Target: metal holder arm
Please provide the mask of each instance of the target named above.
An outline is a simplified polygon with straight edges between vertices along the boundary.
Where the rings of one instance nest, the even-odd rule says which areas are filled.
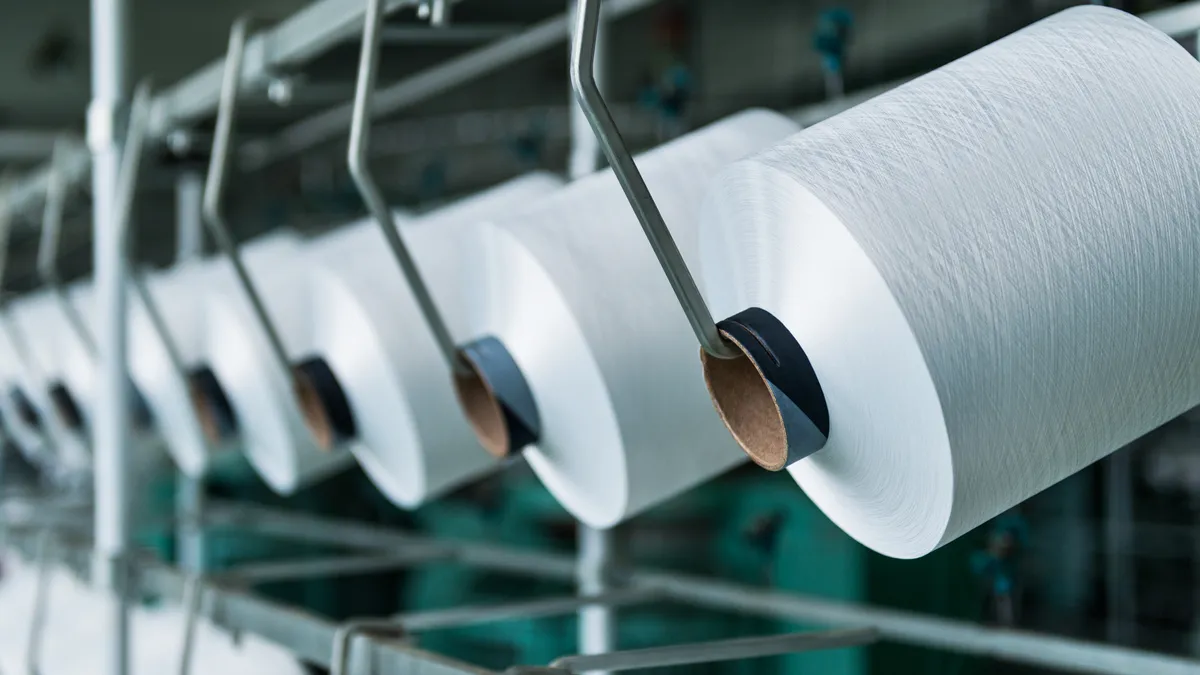
[[[349,141],[348,164],[351,176],[365,204],[382,231],[384,238],[409,286],[441,354],[452,371],[457,374],[466,374],[467,370],[458,355],[458,350],[444,318],[439,310],[423,277],[398,230],[392,213],[371,173],[368,163],[372,103],[376,84],[384,9],[384,0],[367,0],[362,45],[357,79]]]
[[[64,212],[68,189],[64,166],[65,141],[61,138],[55,142],[43,208],[42,228],[37,257],[37,269],[39,277],[51,290],[67,319],[69,326],[94,360],[97,354],[95,340],[78,309],[71,301],[63,284],[58,265],[58,256]]]
[[[10,200],[14,186],[11,174],[6,174],[3,178],[3,185],[0,185],[0,316],[0,323],[22,366],[32,375],[37,375],[39,371],[36,363],[31,357],[26,340],[15,319],[5,311],[6,299],[3,294],[3,288],[7,266],[11,227],[14,216],[11,207]]]
[[[571,81],[576,97],[640,223],[702,348],[710,355],[725,359],[735,358],[740,355],[723,341],[706,303],[616,125],[595,81],[594,63],[600,12],[600,0],[579,0],[571,50]]]
[[[239,96],[241,75],[250,24],[250,17],[240,17],[232,26],[228,44],[210,162],[205,187],[203,202],[204,220],[215,242],[232,266],[238,283],[250,304],[254,317],[267,336],[271,353],[284,374],[290,376],[291,368],[286,349],[244,264],[237,244],[229,231],[223,211],[224,195]]]

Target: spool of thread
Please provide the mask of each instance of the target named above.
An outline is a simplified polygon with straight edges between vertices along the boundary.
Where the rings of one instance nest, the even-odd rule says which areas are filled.
[[[10,316],[2,316],[0,321],[5,324],[0,330],[0,414],[6,434],[28,460],[36,465],[52,464],[52,454],[42,433],[40,414],[24,392],[32,391],[25,364],[10,339],[9,328]]]
[[[30,361],[26,371],[28,388],[17,392],[15,401],[22,410],[28,402],[33,410],[24,410],[26,420],[36,419],[53,453],[56,467],[65,472],[86,471],[90,466],[90,454],[87,436],[83,427],[67,425],[69,410],[62,410],[63,400],[55,401],[51,395],[52,390],[68,389],[69,400],[78,412],[75,394],[69,390],[66,364],[81,358],[79,350],[84,349],[63,313],[61,301],[50,290],[43,290],[12,301],[9,309],[12,326],[24,340]]]
[[[608,527],[724,471],[743,460],[709,403],[695,355],[696,339],[622,191],[609,170],[582,179],[512,215],[484,224],[478,237],[470,238],[469,257],[463,267],[472,337],[496,339],[485,351],[506,350],[527,384],[540,428],[536,443],[524,450],[526,459],[556,498],[580,520],[593,527]],[[726,164],[784,138],[799,128],[784,117],[765,111],[751,111],[728,118],[640,156],[637,162],[686,260],[696,262],[696,227],[707,182]],[[488,382],[460,383],[460,392],[476,428],[485,436],[510,420],[501,417]]]
[[[755,307],[775,317],[804,352],[828,407],[828,444],[787,468],[805,492],[842,529],[877,552],[904,559],[923,555],[1200,403],[1200,312],[1194,311],[1200,274],[1200,130],[1193,117],[1200,98],[1200,64],[1171,39],[1128,14],[1099,6],[1065,11],[811,128],[726,170],[714,183],[701,226],[702,267],[712,311],[719,320]],[[754,363],[744,360],[708,369],[714,400],[747,452],[766,464],[778,462],[791,441],[780,403]]]
[[[449,369],[376,223],[365,222],[345,227],[312,243],[306,265],[312,272],[313,354],[305,364],[316,387],[307,399],[308,421],[317,436],[345,440],[369,477],[392,502],[410,509],[484,472],[496,464],[478,445],[456,402]],[[535,173],[510,181],[417,218],[400,222],[402,234],[454,337],[465,338],[461,250],[474,225],[485,218],[512,211],[561,187],[562,181],[548,174]],[[342,414],[328,414],[340,407]]]
[[[286,495],[348,466],[353,458],[344,450],[322,451],[308,430],[294,394],[292,373],[279,364],[271,350],[268,336],[256,319],[246,294],[236,285],[231,265],[220,258],[214,263],[217,275],[205,297],[205,351],[209,367],[223,389],[235,417],[242,448],[251,465],[274,491]],[[243,260],[291,362],[298,361],[312,352],[309,310],[308,269],[303,260],[302,241],[294,234],[284,232],[264,237],[260,246],[243,248]],[[215,401],[208,400],[207,426],[212,430],[216,426]]]

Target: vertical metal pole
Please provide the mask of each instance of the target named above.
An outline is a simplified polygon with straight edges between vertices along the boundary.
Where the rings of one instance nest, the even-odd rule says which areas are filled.
[[[613,590],[612,573],[618,547],[619,530],[598,530],[579,523],[578,528],[578,566],[577,571],[578,593],[585,595],[597,595]],[[571,147],[569,165],[570,179],[576,180],[592,173],[600,167],[602,152],[599,141],[574,94],[569,92]],[[616,609],[608,606],[598,605],[581,608],[578,613],[579,653],[584,654],[602,654],[616,650]],[[605,91],[605,64],[607,53],[605,22],[602,14],[599,22],[595,51],[595,79],[601,92]],[[572,26],[576,25],[574,17],[578,9],[578,0],[569,0]]]
[[[103,621],[109,633],[99,671],[113,675],[129,675],[130,606],[127,591],[125,558],[130,539],[129,522],[130,489],[127,456],[130,437],[129,400],[126,357],[126,304],[127,264],[126,245],[116,213],[118,177],[124,134],[124,121],[129,91],[129,3],[124,0],[91,0],[92,99],[88,112],[88,138],[93,160],[94,269],[98,307],[98,352],[100,356],[100,380],[96,399],[97,411],[94,427],[95,559],[98,574],[94,578],[115,591],[112,616]]]
[[[202,205],[204,185],[204,178],[200,172],[188,170],[178,174],[176,185],[176,211],[177,233],[176,262],[180,263],[200,256],[203,252],[203,240]]]
[[[192,477],[179,471],[176,486],[176,513],[179,525],[177,538],[178,564],[184,570],[192,574],[202,574],[205,559],[203,535],[204,477]],[[201,255],[203,242],[202,206],[204,184],[202,175],[194,171],[183,171],[176,179],[176,216],[177,230],[176,263],[181,264]]]
[[[584,595],[597,595],[615,590],[619,585],[615,578],[615,571],[620,559],[622,549],[622,530],[618,528],[603,530],[587,527],[581,523],[578,530],[578,566],[577,570],[578,592]],[[615,651],[617,647],[616,607],[603,605],[595,605],[579,609],[579,654],[602,654]],[[603,671],[597,671],[592,675],[609,675]]]
[[[1137,636],[1133,629],[1136,622],[1136,587],[1134,577],[1132,534],[1133,515],[1131,449],[1127,447],[1115,453],[1105,462],[1106,511],[1105,524],[1105,570],[1107,609],[1107,638],[1110,643],[1132,645]]]
[[[569,92],[571,149],[568,168],[570,179],[575,180],[596,171],[600,166],[602,154],[599,141],[573,92]],[[607,41],[608,33],[602,12],[597,31],[595,53],[594,76],[602,93],[606,93],[607,55]],[[569,8],[570,25],[574,26],[576,22],[575,17],[578,10],[578,0],[568,0]]]

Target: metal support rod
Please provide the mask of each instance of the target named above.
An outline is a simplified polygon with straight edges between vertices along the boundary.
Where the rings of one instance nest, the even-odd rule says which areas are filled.
[[[205,556],[203,520],[205,485],[204,475],[194,477],[179,471],[176,482],[176,511],[179,524],[177,538],[177,559],[182,569],[193,574],[203,574],[205,565]],[[203,251],[202,207],[204,186],[200,173],[191,170],[181,172],[176,179],[176,264],[182,264],[199,257]],[[144,284],[138,283],[138,289],[145,307],[160,336],[174,367],[184,381],[184,365],[173,336],[163,321],[155,300]]]
[[[581,655],[565,657],[555,660],[550,666],[572,674],[595,672],[603,670],[612,672],[703,664],[868,645],[878,640],[878,632],[870,628],[805,632],[774,636],[742,638],[632,650],[599,655]],[[521,669],[517,668],[508,672],[519,673]]]
[[[422,275],[403,240],[390,209],[369,169],[370,118],[379,62],[379,51],[383,21],[383,0],[367,0],[362,43],[350,131],[348,154],[349,171],[364,202],[382,231],[384,238],[409,286],[443,358],[454,374],[465,374],[469,371],[458,356],[458,349],[445,320],[438,308]]]
[[[203,253],[203,233],[202,210],[204,190],[204,179],[197,171],[188,170],[180,173],[176,179],[176,252],[175,259],[177,264],[200,257]]]
[[[237,244],[230,233],[223,212],[225,188],[240,89],[240,80],[250,22],[249,17],[241,17],[233,23],[230,33],[212,149],[203,202],[204,219],[214,240],[233,268],[237,280],[251,307],[254,318],[259,324],[267,338],[271,355],[284,374],[290,376],[291,368],[285,347],[243,262]]]
[[[94,430],[95,560],[99,573],[99,584],[116,592],[111,616],[103,620],[109,634],[99,672],[111,675],[128,675],[130,668],[129,650],[131,609],[125,560],[130,543],[130,504],[132,496],[129,483],[130,407],[127,373],[126,334],[127,243],[118,203],[119,178],[124,131],[122,125],[128,93],[130,4],[127,0],[91,0],[92,76],[93,98],[88,111],[88,138],[93,160],[93,199],[94,263],[98,320],[97,345],[101,363]]]
[[[582,595],[594,595],[609,592],[622,586],[616,580],[615,568],[620,559],[622,529],[618,528],[606,530],[592,528],[580,523],[578,527],[578,592]],[[617,628],[616,607],[609,605],[594,605],[581,608],[578,615],[578,649],[581,654],[604,654],[617,649]],[[608,671],[599,671],[600,675]]]
[[[49,287],[67,320],[68,325],[93,359],[97,356],[95,341],[81,314],[71,301],[63,284],[58,265],[58,253],[68,188],[64,165],[65,141],[61,140],[56,144],[51,163],[51,170],[43,207],[42,228],[37,257],[37,270],[41,281]]]
[[[577,180],[598,170],[603,156],[598,139],[592,130],[589,122],[573,92],[569,101],[570,152],[568,168],[568,174],[571,180]],[[593,71],[598,90],[604,93],[606,89],[607,55],[607,31],[605,27],[606,22],[602,16],[597,31]],[[570,18],[574,21],[579,10],[579,0],[568,0]]]
[[[41,675],[40,663],[41,647],[43,642],[49,607],[50,586],[52,578],[52,563],[50,552],[52,534],[47,528],[41,532],[38,539],[35,562],[37,576],[34,603],[31,614],[25,657],[27,675]]]
[[[1105,576],[1107,611],[1107,640],[1114,644],[1132,644],[1136,642],[1136,588],[1133,564],[1132,528],[1133,522],[1131,448],[1126,447],[1109,457],[1104,464],[1106,497],[1105,530]]]
[[[594,78],[594,65],[597,35],[601,9],[599,0],[579,0],[571,52],[571,82],[578,101],[596,135],[617,179],[626,195],[701,346],[708,354],[720,358],[734,358],[738,354],[723,341],[705,301],[678,248],[604,101]]]

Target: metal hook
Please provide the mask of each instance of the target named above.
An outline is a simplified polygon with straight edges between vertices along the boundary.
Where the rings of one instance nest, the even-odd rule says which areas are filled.
[[[571,81],[576,97],[645,233],[703,350],[712,356],[724,359],[736,358],[741,355],[723,341],[709,309],[674,240],[603,99],[594,77],[594,62],[600,11],[600,0],[579,0],[571,52]]]
[[[348,671],[352,639],[358,635],[367,634],[397,638],[404,637],[406,632],[402,623],[381,619],[350,620],[340,626],[334,636],[332,650],[330,675],[345,675]]]
[[[368,164],[368,151],[370,139],[370,118],[377,76],[383,19],[383,0],[367,0],[362,44],[349,140],[348,163],[350,174],[365,204],[382,231],[385,239],[411,290],[444,359],[455,374],[464,374],[468,372],[458,355],[458,350],[444,318],[438,308],[398,229],[392,213],[370,171]]]
[[[11,228],[13,217],[10,200],[13,189],[12,175],[6,173],[3,179],[4,185],[0,187],[0,330],[3,330],[13,349],[17,359],[27,375],[40,380],[40,369],[31,355],[24,333],[20,328],[15,318],[6,311],[6,299],[3,293],[4,278],[7,267]],[[42,430],[33,428],[40,438]]]
[[[40,278],[49,288],[67,319],[68,325],[94,360],[97,354],[95,340],[78,309],[71,301],[63,284],[57,262],[65,205],[69,188],[63,160],[66,141],[60,137],[54,145],[43,207],[42,228],[37,257],[37,270]]]
[[[251,306],[254,317],[267,336],[271,353],[284,374],[290,376],[291,368],[286,349],[241,258],[238,245],[230,234],[223,211],[223,200],[239,95],[241,75],[250,24],[250,17],[243,16],[235,21],[231,29],[225,62],[210,163],[206,181],[203,202],[204,220],[218,247],[232,265],[237,280]]]

